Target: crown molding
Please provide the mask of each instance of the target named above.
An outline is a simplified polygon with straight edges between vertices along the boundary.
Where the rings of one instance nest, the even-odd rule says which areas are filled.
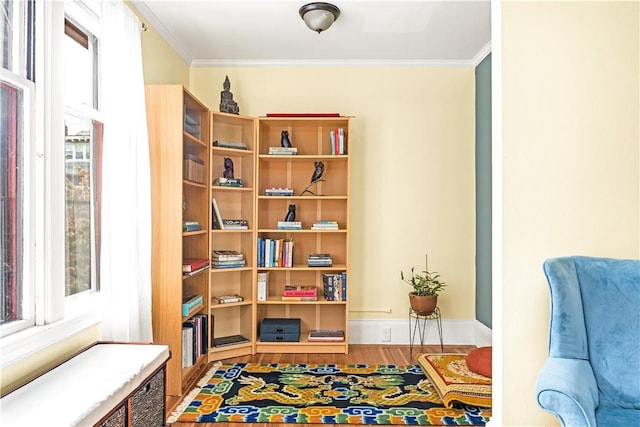
[[[128,3],[131,7],[135,8],[162,37],[182,59],[186,64],[190,64],[193,60],[193,55],[188,48],[188,47],[172,34],[146,5],[143,1],[137,1],[133,0]]]
[[[475,67],[474,61],[465,60],[384,60],[380,59],[364,60],[336,60],[332,59],[322,60],[295,60],[291,59],[283,60],[261,59],[233,60],[214,60],[196,59],[191,62],[190,67],[236,67],[240,66],[255,67]]]
[[[491,52],[491,41],[489,41],[474,57],[471,62],[472,62],[474,67],[477,67]]]

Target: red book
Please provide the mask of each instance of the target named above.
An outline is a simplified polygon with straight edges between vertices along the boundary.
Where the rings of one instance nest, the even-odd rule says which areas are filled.
[[[205,267],[209,265],[209,259],[203,258],[205,259],[195,258],[183,258],[183,272],[187,273],[189,272],[193,272],[197,270]]]
[[[283,292],[283,296],[288,297],[317,297],[317,288],[310,286],[285,286]]]

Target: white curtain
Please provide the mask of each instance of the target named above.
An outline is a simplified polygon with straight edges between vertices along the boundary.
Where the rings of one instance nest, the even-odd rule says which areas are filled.
[[[102,178],[102,218],[100,279],[103,315],[102,336],[104,340],[147,342],[152,341],[151,314],[151,207],[149,150],[146,117],[140,30],[140,21],[121,0],[104,2],[102,6],[103,30],[100,39],[100,77],[101,109],[104,113],[103,171]]]

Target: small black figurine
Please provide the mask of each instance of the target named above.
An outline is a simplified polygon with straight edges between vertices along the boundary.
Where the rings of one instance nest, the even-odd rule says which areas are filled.
[[[288,209],[288,211],[285,217],[284,221],[288,222],[292,222],[295,221],[296,211],[296,206],[293,204],[289,204]]]
[[[321,179],[322,176],[324,171],[324,166],[323,162],[319,161],[318,162],[314,162],[315,168],[311,180],[311,184],[313,184]]]
[[[302,195],[307,192],[312,193],[310,194],[317,195],[308,188],[320,181],[323,181],[322,177],[324,172],[324,163],[321,161],[316,161],[318,162],[314,162],[315,168],[311,178],[311,183],[302,191],[300,195]]]
[[[291,141],[290,140],[288,131],[285,130],[281,132],[281,146],[284,147],[292,147]]]
[[[231,158],[225,157],[224,160],[224,171],[223,176],[224,178],[233,179],[234,177],[234,166],[233,162]]]
[[[230,82],[227,75],[223,84],[223,91],[221,91],[220,110],[222,112],[230,113],[235,114],[239,114],[239,107],[237,103],[233,99],[233,95],[230,91]]]

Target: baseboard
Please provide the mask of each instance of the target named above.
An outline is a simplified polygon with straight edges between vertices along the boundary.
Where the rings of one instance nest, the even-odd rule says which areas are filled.
[[[349,323],[349,344],[355,344],[406,345],[410,344],[409,319],[351,319]],[[476,320],[442,319],[443,344],[486,346],[491,344],[491,329]],[[424,345],[440,345],[436,320],[427,320],[424,338]],[[419,343],[418,331],[415,334],[414,343]]]

